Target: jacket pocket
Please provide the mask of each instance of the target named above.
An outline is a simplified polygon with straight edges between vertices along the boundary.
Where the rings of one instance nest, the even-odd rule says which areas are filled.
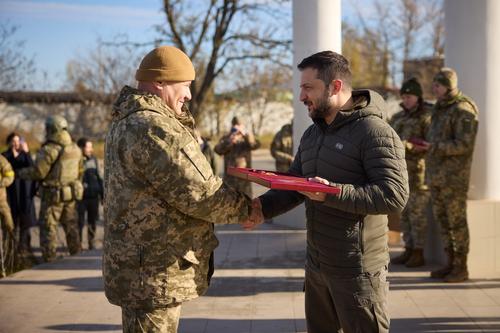
[[[188,159],[205,180],[208,180],[212,175],[212,170],[210,165],[206,158],[202,153],[198,145],[193,141],[191,141],[180,149]]]

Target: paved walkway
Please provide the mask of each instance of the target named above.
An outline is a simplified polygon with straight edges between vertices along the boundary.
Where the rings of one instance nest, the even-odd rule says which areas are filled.
[[[216,252],[216,271],[208,294],[184,305],[179,333],[263,333],[306,332],[302,289],[304,273],[305,231],[290,229],[271,224],[265,224],[254,232],[244,232],[237,226],[223,226],[216,229],[221,243]],[[49,264],[44,264],[0,280],[0,333],[77,332],[121,332],[121,313],[118,307],[110,305],[104,297],[101,273],[101,250],[94,250]],[[390,268],[389,278],[391,283],[389,305],[392,320],[391,332],[401,333],[416,332],[500,332],[500,280],[479,280],[458,284],[442,284],[427,278],[431,266],[418,270],[410,270],[395,266]],[[270,169],[269,159],[263,153],[262,162],[255,167]],[[394,255],[402,249],[393,247],[390,254]],[[256,189],[258,194],[263,189]]]
[[[216,252],[216,271],[211,288],[205,296],[184,305],[179,332],[184,333],[204,332],[251,333],[306,332],[302,291],[305,231],[293,230],[266,223],[258,231],[244,232],[236,226],[218,227],[217,232],[221,242]],[[101,274],[101,252],[96,250],[24,271],[7,278],[0,280],[0,332],[119,332],[121,328],[120,309],[109,304],[104,297]],[[392,320],[392,332],[500,332],[500,280],[473,281],[454,285],[438,283],[427,278],[428,267],[421,271],[395,270],[391,269],[390,309]],[[394,254],[400,249],[393,249]]]

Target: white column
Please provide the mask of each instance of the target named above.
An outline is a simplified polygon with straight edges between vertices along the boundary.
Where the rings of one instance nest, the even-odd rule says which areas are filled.
[[[479,108],[479,128],[473,160],[469,200],[467,206],[470,235],[470,252],[468,258],[469,273],[471,278],[500,278],[500,113],[497,101],[498,89],[500,81],[500,44],[499,40],[500,22],[500,0],[445,0],[445,64],[457,71],[459,88],[476,102]]]
[[[294,150],[296,151],[302,135],[305,130],[311,123],[307,110],[303,104],[299,101],[300,87],[300,73],[296,67],[301,60],[308,56],[321,51],[330,50],[337,52],[341,52],[341,0],[293,0],[293,63],[294,115],[293,135],[294,145]],[[303,206],[275,219],[276,223],[302,228],[305,226],[305,215]]]
[[[500,1],[494,0],[445,0],[445,7],[445,64],[457,70],[459,88],[467,95],[473,98],[479,108],[479,127],[474,156],[469,197],[473,199],[491,199],[500,200],[500,146],[498,136],[500,132],[500,112],[497,100],[498,88],[500,81]]]

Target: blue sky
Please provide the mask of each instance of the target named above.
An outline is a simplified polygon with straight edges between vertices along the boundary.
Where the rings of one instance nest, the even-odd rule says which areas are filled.
[[[119,33],[127,33],[133,41],[151,41],[157,36],[152,26],[164,22],[164,17],[161,11],[162,0],[122,0],[118,1],[104,0],[0,0],[0,21],[9,23],[20,27],[15,38],[26,42],[24,50],[27,56],[34,56],[36,68],[47,72],[50,83],[48,87],[35,87],[36,90],[48,89],[52,90],[60,88],[64,82],[66,62],[71,59],[94,48],[97,39],[110,40]],[[353,18],[351,6],[352,0],[342,0],[344,19]],[[371,0],[362,0],[357,2],[368,4]]]

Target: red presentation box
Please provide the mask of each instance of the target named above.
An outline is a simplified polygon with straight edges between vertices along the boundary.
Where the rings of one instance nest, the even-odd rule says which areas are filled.
[[[227,173],[232,176],[260,184],[271,189],[284,190],[311,192],[323,192],[333,194],[340,194],[340,188],[336,187],[308,181],[307,178],[294,176],[289,174],[270,171],[246,168],[228,167]]]

